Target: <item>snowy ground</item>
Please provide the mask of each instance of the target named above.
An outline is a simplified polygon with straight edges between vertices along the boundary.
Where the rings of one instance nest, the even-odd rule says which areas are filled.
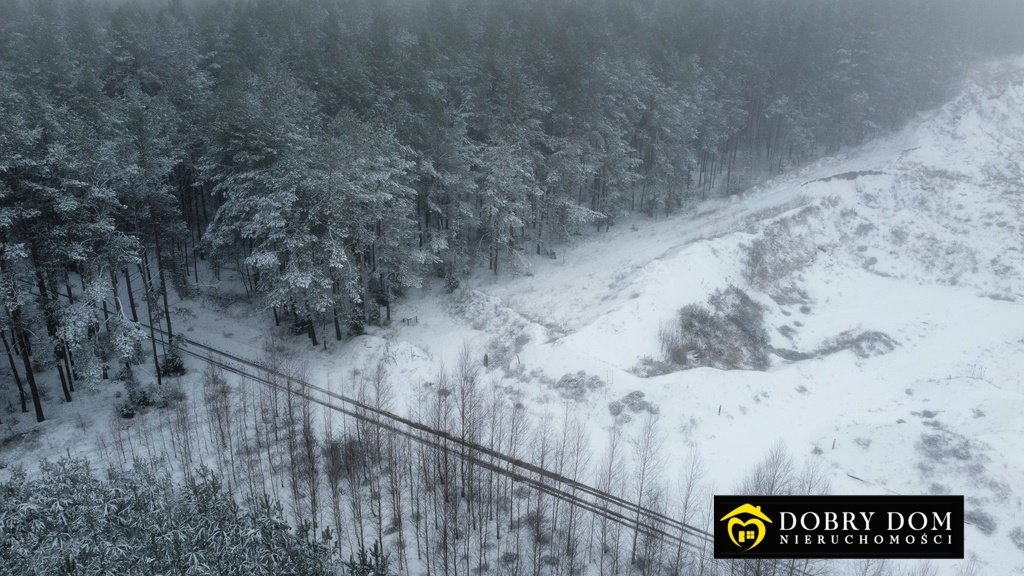
[[[530,338],[512,362],[554,378],[580,370],[602,377],[608,384],[581,403],[596,431],[612,424],[608,403],[638,389],[659,408],[668,437],[666,463],[683,462],[690,451],[699,451],[720,491],[729,491],[774,444],[782,442],[798,459],[816,459],[828,469],[834,493],[953,493],[967,496],[967,549],[993,574],[1024,574],[1024,551],[1010,542],[1009,532],[1023,523],[1024,426],[1024,258],[1024,60],[979,72],[961,97],[887,139],[774,180],[740,197],[699,206],[695,212],[654,223],[625,224],[559,253],[558,261],[534,261],[533,273],[512,280],[481,277],[467,289],[474,291],[463,324],[436,306],[432,293],[413,303],[424,321],[391,337],[448,359],[463,339],[478,342],[485,336],[468,331],[464,324],[486,326],[500,336],[517,323]],[[697,369],[644,379],[630,373],[641,357],[659,355],[658,327],[684,305],[703,302],[710,293],[731,283],[746,290],[767,308],[775,347],[807,351],[848,330],[882,331],[897,343],[892,352],[860,358],[853,350],[796,362],[776,358],[767,373]],[[751,286],[744,272],[745,246],[765,236],[784,255],[800,254],[791,273],[773,279],[772,286]],[[557,393],[529,381],[521,385],[534,406],[559,402]]]
[[[490,360],[489,381],[514,391],[534,412],[560,411],[565,401],[552,385],[562,375],[582,370],[606,382],[574,405],[592,424],[596,449],[613,420],[608,404],[638,390],[658,409],[666,439],[667,477],[679,477],[678,464],[699,453],[718,492],[729,492],[772,447],[781,442],[799,461],[816,461],[829,473],[833,493],[965,494],[969,520],[966,548],[990,574],[1024,574],[1024,552],[1009,540],[1012,529],[1024,526],[1024,419],[1024,160],[1024,59],[979,70],[957,100],[920,118],[898,134],[772,180],[740,196],[705,203],[670,219],[628,221],[558,252],[557,260],[533,259],[531,274],[494,279],[483,273],[465,283],[453,301],[438,284],[428,284],[394,309],[394,318],[418,317],[416,325],[397,322],[366,337],[303,352],[312,380],[347,393],[353,371],[369,369],[385,351],[395,360],[390,374],[401,398],[414,402],[423,383],[433,379],[441,363],[453,364],[464,345]],[[881,332],[896,342],[893,349],[848,350],[796,362],[774,356],[767,372],[694,369],[645,379],[633,372],[642,357],[660,355],[658,331],[683,305],[703,302],[715,290],[732,284],[743,289],[764,306],[774,347],[810,353],[832,337],[851,330]],[[256,358],[267,333],[270,316],[243,305],[200,300],[178,304],[188,314],[177,324],[188,337]],[[53,408],[53,421],[42,427],[9,424],[8,432],[40,430],[5,446],[0,456],[7,463],[24,462],[80,444],[84,453],[101,454],[83,438],[100,437],[110,424],[81,415],[80,405]],[[759,239],[776,248],[776,274],[752,279],[745,269],[747,247]],[[87,391],[79,396],[92,413],[109,414],[113,391]],[[952,563],[936,565],[952,575]]]

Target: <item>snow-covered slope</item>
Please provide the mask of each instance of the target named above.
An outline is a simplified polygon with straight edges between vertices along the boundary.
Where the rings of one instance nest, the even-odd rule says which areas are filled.
[[[421,324],[393,335],[449,358],[464,340],[481,342],[481,331],[507,341],[510,331],[524,334],[513,368],[532,375],[515,384],[538,409],[561,401],[556,391],[541,382],[581,370],[602,377],[608,384],[579,402],[598,434],[613,422],[608,404],[636,390],[659,408],[668,442],[664,458],[670,470],[693,450],[700,453],[719,491],[728,491],[778,442],[798,459],[824,465],[836,493],[951,493],[967,495],[967,548],[993,574],[1024,574],[1024,551],[1011,541],[1010,532],[1024,525],[1024,419],[1024,171],[1024,59],[990,66],[976,73],[958,99],[918,120],[897,135],[773,180],[742,196],[699,206],[694,212],[658,222],[627,223],[563,251],[555,261],[535,261],[533,273],[511,280],[482,278],[468,286],[456,314],[480,330],[451,331],[451,308],[421,312]],[[643,356],[659,356],[658,328],[686,304],[703,302],[715,288],[739,286],[764,306],[774,347],[809,352],[846,331],[871,331],[887,335],[895,347],[842,352],[793,362],[775,356],[768,372],[696,369],[650,378],[637,377],[632,371]],[[759,277],[747,272],[748,247],[760,240],[775,268]],[[428,310],[437,299],[428,295],[410,306]]]

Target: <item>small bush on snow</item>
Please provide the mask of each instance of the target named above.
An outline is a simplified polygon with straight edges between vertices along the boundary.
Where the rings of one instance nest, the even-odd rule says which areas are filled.
[[[598,376],[589,374],[581,370],[575,373],[568,373],[563,375],[559,379],[553,386],[565,400],[583,401],[589,393],[604,387],[606,384],[604,380]]]
[[[973,525],[986,535],[990,535],[995,532],[997,525],[993,517],[988,513],[978,509],[973,509],[965,512],[965,521]]]
[[[769,336],[764,324],[763,308],[740,289],[731,286],[726,289],[718,291],[709,298],[707,306],[692,304],[686,306],[679,311],[675,322],[661,330],[660,339],[667,362],[679,367],[693,367],[704,366],[725,369],[766,369],[769,365]]]
[[[923,433],[916,446],[917,450],[929,460],[939,462],[950,460],[968,461],[974,458],[971,442],[964,438],[939,433],[933,434]]]
[[[179,377],[185,374],[186,370],[184,363],[181,357],[176,351],[173,351],[163,357],[160,365],[161,375],[164,377]]]
[[[760,237],[745,247],[746,255],[743,272],[745,280],[752,286],[761,290],[770,291],[779,287],[781,283],[792,275],[810,265],[815,259],[817,250],[809,239],[794,232],[789,220],[781,220],[769,226]]]
[[[858,332],[850,330],[829,339],[816,350],[816,354],[823,356],[833,354],[843,350],[850,350],[857,356],[861,358],[868,358],[874,356],[883,355],[893,351],[899,343],[883,332],[875,331],[866,331]]]
[[[629,413],[636,414],[646,412],[655,415],[659,413],[658,407],[644,398],[645,394],[641,391],[634,391],[628,393],[620,399],[609,403],[609,411],[611,415],[621,422],[630,422],[632,418]]]
[[[1010,539],[1013,544],[1020,550],[1024,553],[1024,527],[1018,526],[1011,530],[1009,534]]]
[[[639,359],[637,366],[633,369],[633,373],[643,378],[659,376],[671,373],[680,369],[680,366],[666,360],[654,358],[650,356],[645,356]]]
[[[117,412],[122,418],[131,419],[139,412],[151,407],[164,408],[174,403],[184,400],[185,396],[180,386],[158,386],[154,384],[141,385],[130,370],[122,369],[118,376],[125,386],[126,399],[116,405]]]

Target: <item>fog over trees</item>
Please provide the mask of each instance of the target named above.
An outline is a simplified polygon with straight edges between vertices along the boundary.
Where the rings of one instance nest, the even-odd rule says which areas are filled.
[[[137,284],[154,303],[146,310],[173,335],[167,288],[193,295],[203,273],[234,270],[253,299],[273,310],[276,322],[292,322],[317,342],[316,325],[330,325],[339,340],[389,316],[391,301],[429,276],[443,277],[452,289],[471,268],[485,265],[495,274],[518,271],[529,254],[553,255],[560,241],[583,232],[606,230],[626,213],[665,214],[701,197],[732,193],[755,179],[892,129],[948,93],[965,61],[1020,42],[1003,24],[1013,8],[944,2],[819,1],[621,2],[447,0],[376,2],[338,0],[118,3],[4,0],[0,5],[0,265],[3,271],[3,333],[12,369],[42,419],[32,368],[23,349],[41,362],[63,364],[67,401],[79,372],[125,363],[143,335],[134,301],[127,311],[93,309],[107,296],[122,304],[118,278]]]
[[[364,333],[366,326],[391,322],[391,305],[428,279],[441,280],[450,292],[471,273],[519,274],[531,258],[555,256],[566,241],[582,234],[602,234],[631,213],[656,219],[705,199],[741,192],[758,180],[899,128],[955,90],[967,64],[1024,49],[1024,8],[1012,2],[967,3],[958,0],[0,0],[0,333],[4,359],[15,383],[0,399],[43,422],[50,402],[74,402],[77,384],[112,378],[133,382],[133,371],[151,367],[157,378],[174,374],[180,365],[171,297],[201,297],[203,286],[224,275],[236,279],[267,321],[288,326],[315,345]],[[323,526],[359,516],[358,549],[382,543],[385,518],[398,518],[400,535],[415,541],[397,561],[407,569],[414,552],[437,549],[431,538],[454,538],[513,511],[537,524],[565,523],[554,541],[533,541],[520,573],[540,573],[549,556],[567,555],[575,563],[558,573],[575,573],[585,562],[606,573],[668,573],[698,564],[655,560],[676,551],[541,497],[512,503],[516,485],[366,427],[342,435],[327,430],[321,446],[295,461],[313,466],[295,500],[322,493],[320,504],[306,501]],[[463,396],[423,406],[423,421],[480,439],[487,432],[510,454],[533,451],[574,475],[589,455],[572,448],[586,433],[568,417],[558,445],[526,444],[519,407],[489,405],[474,387],[478,367],[467,358],[454,377]],[[237,525],[238,557],[248,561],[263,541],[243,531],[252,524],[280,522],[269,504],[246,516],[223,499],[213,479],[192,480],[183,490],[142,466],[103,485],[78,461],[47,469],[50,478],[86,484],[96,495],[152,480],[169,517],[206,504]],[[653,414],[637,438],[615,438],[599,461],[601,487],[629,486],[651,507],[668,507],[653,478],[659,441]],[[275,545],[320,567],[322,540],[268,532]],[[471,572],[459,561],[470,540],[443,540],[445,555],[426,564],[441,573]],[[454,487],[471,492],[463,505],[447,491],[427,494],[441,469]],[[36,376],[54,370],[60,376],[60,399],[43,397]],[[511,542],[492,550],[480,536],[479,556],[496,564]],[[24,476],[2,486],[3,495],[25,494],[33,486]],[[403,496],[416,503],[402,533]],[[191,504],[184,494],[214,490],[207,500]],[[375,535],[362,536],[362,518],[378,522]],[[372,511],[389,493],[393,512]],[[159,548],[168,566],[177,562],[173,550]],[[640,465],[628,470],[623,461],[628,451]],[[302,430],[301,416],[289,413],[290,426]]]
[[[238,271],[253,297],[315,334],[316,321],[329,317],[339,340],[390,313],[389,302],[427,276],[443,276],[453,288],[468,269],[484,263],[496,274],[517,270],[528,253],[551,254],[559,242],[581,231],[606,229],[626,212],[669,213],[691,199],[735,191],[755,178],[891,129],[947,93],[965,60],[987,50],[1012,48],[1010,7],[932,3],[856,1],[509,2],[436,0],[404,3],[351,1],[104,3],[6,0],[0,5],[0,164],[4,329],[7,349],[65,349],[81,363],[130,351],[97,351],[98,319],[76,304],[68,278],[81,279],[80,304],[98,300],[139,265],[149,297],[166,302],[167,282],[187,296],[199,281],[198,259]],[[122,315],[103,315],[109,342],[126,347],[140,331]],[[24,380],[41,418],[31,365],[23,365]],[[166,305],[161,314],[169,332],[173,325]]]

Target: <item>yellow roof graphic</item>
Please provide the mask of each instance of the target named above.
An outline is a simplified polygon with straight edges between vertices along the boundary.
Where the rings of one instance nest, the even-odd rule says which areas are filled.
[[[743,504],[721,518],[720,522],[741,514],[749,514],[769,523],[772,523],[769,517],[762,512],[760,506],[755,507],[749,504]]]

